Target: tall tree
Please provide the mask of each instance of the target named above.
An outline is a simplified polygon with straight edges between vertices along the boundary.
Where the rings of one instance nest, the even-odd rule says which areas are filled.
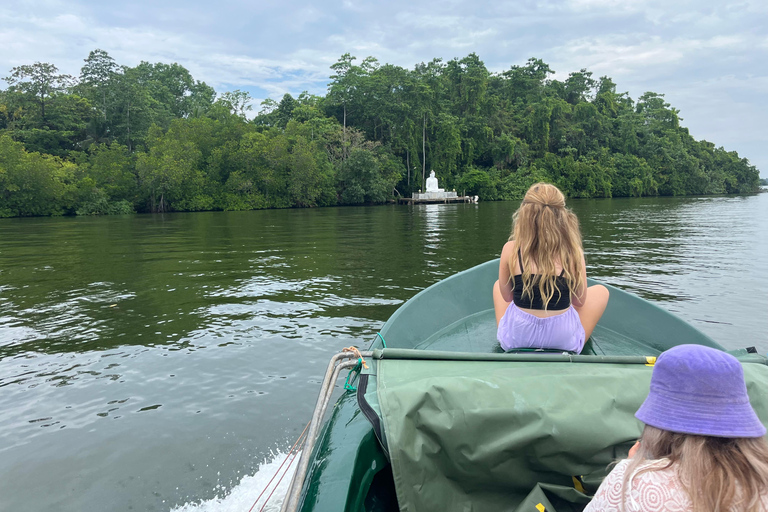
[[[37,62],[31,65],[24,65],[12,68],[10,75],[3,79],[9,84],[10,88],[33,96],[39,104],[42,122],[46,123],[45,105],[47,101],[54,93],[63,91],[72,84],[73,79],[70,75],[58,73],[58,69],[54,64]]]
[[[244,119],[248,112],[252,111],[252,98],[248,92],[237,89],[237,90],[222,93],[218,100],[229,109],[231,113]]]
[[[90,52],[88,57],[84,61],[85,63],[81,69],[80,78],[80,84],[91,89],[99,99],[103,121],[107,123],[107,98],[110,86],[113,80],[114,76],[120,69],[112,57],[111,58],[105,50],[97,49]]]
[[[328,98],[331,104],[342,106],[342,128],[346,141],[347,120],[350,109],[356,114],[363,109],[364,97],[364,90],[365,80],[378,66],[378,61],[372,57],[365,58],[359,66],[353,64],[357,58],[346,52],[331,68],[335,74],[331,75],[331,82],[328,89]],[[345,151],[345,157],[349,153]]]

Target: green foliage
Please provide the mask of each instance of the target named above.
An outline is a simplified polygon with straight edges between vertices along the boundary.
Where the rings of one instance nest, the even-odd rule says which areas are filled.
[[[535,181],[555,182],[570,197],[603,197],[699,194],[752,193],[759,189],[759,172],[748,160],[706,141],[696,141],[680,123],[679,113],[656,92],[646,92],[635,102],[607,76],[596,79],[585,68],[556,81],[548,64],[535,58],[500,73],[491,73],[476,54],[446,61],[437,58],[410,69],[344,54],[331,68],[332,74],[325,98],[305,93],[264,100],[256,117],[248,121],[252,98],[239,89],[219,95],[180,65],[142,62],[134,67],[121,66],[103,50],[96,49],[86,57],[77,82],[50,63],[15,66],[6,79],[9,88],[0,91],[0,216],[80,214],[85,215],[175,211],[230,210],[382,203],[423,188],[427,172],[434,168],[443,187],[490,200],[520,198]]]
[[[73,190],[72,182],[76,166],[58,158],[33,152],[27,152],[21,143],[16,142],[6,135],[1,135],[0,140],[0,217],[21,216],[60,215],[71,212],[72,194]]]
[[[104,191],[93,186],[88,194],[81,196],[79,202],[76,212],[77,215],[119,215],[135,213],[133,206],[130,202],[123,200],[112,202]]]
[[[126,147],[117,143],[92,145],[89,149],[87,159],[79,163],[80,179],[77,183],[78,197],[77,215],[109,215],[133,213],[138,194],[138,187],[137,178],[134,172],[134,162]]]
[[[40,118],[42,122],[46,123],[46,115],[45,108],[49,98],[59,92],[64,91],[73,78],[69,75],[63,74],[58,74],[58,69],[54,64],[37,62],[31,65],[24,65],[12,68],[10,75],[3,79],[9,84],[11,91],[17,91],[33,99],[40,106]]]
[[[175,207],[179,210],[192,209],[198,204],[198,194],[202,179],[199,169],[202,154],[194,142],[190,140],[182,130],[170,130],[165,134],[155,125],[149,135],[149,151],[138,156],[136,165],[141,189],[148,201],[149,211],[154,212],[172,211]],[[174,205],[178,200],[182,205]]]
[[[308,207],[328,204],[327,193],[332,187],[332,172],[330,164],[318,145],[302,137],[298,137],[296,141],[292,146],[287,162],[288,171],[287,176],[290,199],[293,205],[304,207]]]
[[[246,118],[246,113],[252,110],[251,102],[252,100],[249,93],[244,91],[236,90],[235,91],[223,93],[216,103],[218,103],[225,107],[232,114],[238,116],[244,119]]]
[[[497,183],[488,172],[475,168],[470,168],[462,175],[457,184],[458,190],[460,193],[473,196],[477,195],[487,199],[491,198],[495,199],[497,194]]]
[[[646,161],[633,155],[618,154],[613,157],[613,172],[611,176],[613,195],[617,197],[635,197],[656,195],[658,192],[658,185],[653,176],[653,171]]]
[[[532,165],[526,168],[510,174],[503,179],[500,185],[502,199],[522,199],[529,188],[534,184],[540,182],[546,182],[553,183],[552,177],[545,171]]]
[[[340,193],[340,204],[349,204],[382,203],[392,196],[392,190],[403,174],[399,164],[389,155],[379,147],[374,150],[362,148],[356,148],[352,150],[349,156],[339,170],[337,177]]]

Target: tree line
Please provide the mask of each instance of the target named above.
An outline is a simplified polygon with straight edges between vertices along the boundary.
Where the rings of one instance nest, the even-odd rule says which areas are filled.
[[[326,96],[286,94],[279,102],[268,98],[251,120],[252,98],[242,90],[219,94],[180,65],[142,62],[134,67],[120,66],[103,50],[92,50],[77,77],[61,74],[54,64],[37,62],[12,68],[0,93],[0,216],[121,214],[135,212],[229,210],[381,203],[422,189],[430,168],[435,170],[443,187],[490,200],[519,198],[532,182],[555,182],[569,197],[609,197],[738,193],[750,193],[759,189],[759,171],[738,154],[693,138],[661,94],[647,92],[635,101],[608,77],[595,78],[584,68],[559,81],[546,63],[535,58],[500,73],[491,73],[476,54],[446,62],[438,59],[407,69],[345,54],[333,66]]]

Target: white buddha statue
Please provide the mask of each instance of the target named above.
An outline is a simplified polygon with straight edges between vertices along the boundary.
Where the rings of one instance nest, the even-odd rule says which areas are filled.
[[[435,171],[431,169],[430,176],[426,180],[426,193],[435,192],[444,192],[444,189],[438,188],[438,181],[435,175]]]

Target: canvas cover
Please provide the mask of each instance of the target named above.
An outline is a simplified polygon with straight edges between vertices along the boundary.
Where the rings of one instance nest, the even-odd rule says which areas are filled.
[[[391,463],[400,510],[409,512],[450,511],[475,512],[581,510],[608,471],[610,462],[623,457],[641,433],[642,425],[633,415],[648,393],[652,367],[644,357],[605,359],[593,356],[541,356],[530,359],[502,354],[477,356],[471,361],[453,355],[415,351],[379,351],[365,395],[373,401],[380,419]],[[762,422],[768,425],[768,368],[763,357],[749,356],[755,363],[744,363],[750,396]]]

